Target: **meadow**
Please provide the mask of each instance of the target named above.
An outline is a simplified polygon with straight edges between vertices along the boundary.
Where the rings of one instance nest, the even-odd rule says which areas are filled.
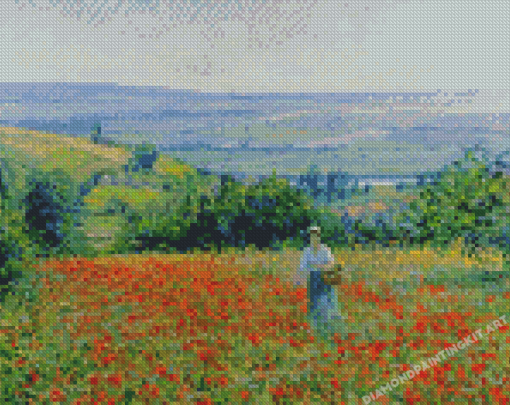
[[[201,175],[197,170],[166,155],[159,155],[149,146],[113,146],[87,140],[9,129],[0,138],[1,255],[0,350],[0,398],[3,403],[24,404],[260,404],[363,404],[363,399],[416,365],[510,312],[510,285],[508,269],[508,179],[468,153],[464,162],[446,167],[441,182],[401,193],[384,186],[330,206],[316,205],[312,197],[274,176],[252,185]],[[496,331],[372,401],[380,403],[433,404],[510,403],[510,328],[503,324]],[[331,246],[337,263],[342,265],[342,284],[337,287],[342,317],[342,332],[321,338],[307,322],[307,290],[291,283],[307,240],[302,231],[313,224],[322,226],[323,242]]]
[[[485,271],[501,274],[502,256],[488,252],[483,261],[467,258],[454,247],[440,252],[432,248],[404,251],[397,249],[374,250],[360,247],[358,251],[335,250],[335,260],[344,266],[343,284],[338,287],[341,310],[345,320],[345,332],[324,340],[318,339],[306,321],[306,290],[293,287],[290,281],[301,251],[289,249],[282,252],[239,251],[219,254],[117,256],[92,259],[50,260],[25,264],[33,269],[16,285],[16,294],[8,296],[1,310],[2,375],[17,383],[11,393],[18,403],[121,404],[190,404],[250,403],[301,404],[316,403],[361,404],[363,397],[409,369],[503,315],[508,315],[510,304],[510,284],[507,276],[483,283],[453,278],[454,273]],[[508,403],[510,399],[509,363],[510,347],[509,326],[504,326],[486,338],[416,377],[379,399],[377,403],[467,404],[472,403]]]

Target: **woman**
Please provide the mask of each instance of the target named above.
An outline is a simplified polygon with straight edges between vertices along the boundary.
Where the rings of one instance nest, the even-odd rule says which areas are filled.
[[[308,295],[308,315],[311,319],[313,325],[323,333],[328,333],[340,332],[341,324],[341,317],[338,305],[338,300],[335,289],[330,285],[325,284],[323,280],[323,272],[332,270],[334,264],[334,260],[330,248],[322,244],[320,238],[320,228],[313,226],[310,230],[310,238],[311,246],[304,249],[299,270],[294,280],[295,284],[303,286],[307,283]]]

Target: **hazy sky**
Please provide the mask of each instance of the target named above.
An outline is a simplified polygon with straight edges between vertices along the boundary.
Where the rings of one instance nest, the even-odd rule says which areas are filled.
[[[509,90],[510,83],[510,0],[269,0],[265,2],[248,0],[159,0],[135,0],[19,0],[0,0],[0,82],[113,82],[122,85],[146,85],[207,91],[263,92],[336,91],[391,91],[463,89]]]

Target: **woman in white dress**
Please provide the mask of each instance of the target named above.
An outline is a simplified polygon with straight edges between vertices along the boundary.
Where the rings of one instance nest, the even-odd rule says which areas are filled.
[[[341,331],[341,317],[336,290],[330,285],[324,283],[323,272],[332,270],[334,263],[334,258],[329,247],[321,243],[320,236],[320,228],[313,226],[310,230],[310,238],[311,246],[305,248],[302,257],[299,270],[296,275],[294,281],[296,285],[302,286],[307,285],[308,297],[308,316],[315,328],[322,334],[336,333]]]

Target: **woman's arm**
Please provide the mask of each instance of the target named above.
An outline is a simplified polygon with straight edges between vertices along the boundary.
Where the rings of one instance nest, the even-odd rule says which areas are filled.
[[[334,268],[334,261],[331,261],[326,264],[321,265],[317,265],[317,267],[324,271],[332,271]]]
[[[321,266],[322,268],[322,277],[325,283],[331,285],[339,285],[341,282],[341,277],[339,273],[340,269],[340,266],[335,265],[334,257],[329,249],[327,254],[328,258],[328,263]]]

